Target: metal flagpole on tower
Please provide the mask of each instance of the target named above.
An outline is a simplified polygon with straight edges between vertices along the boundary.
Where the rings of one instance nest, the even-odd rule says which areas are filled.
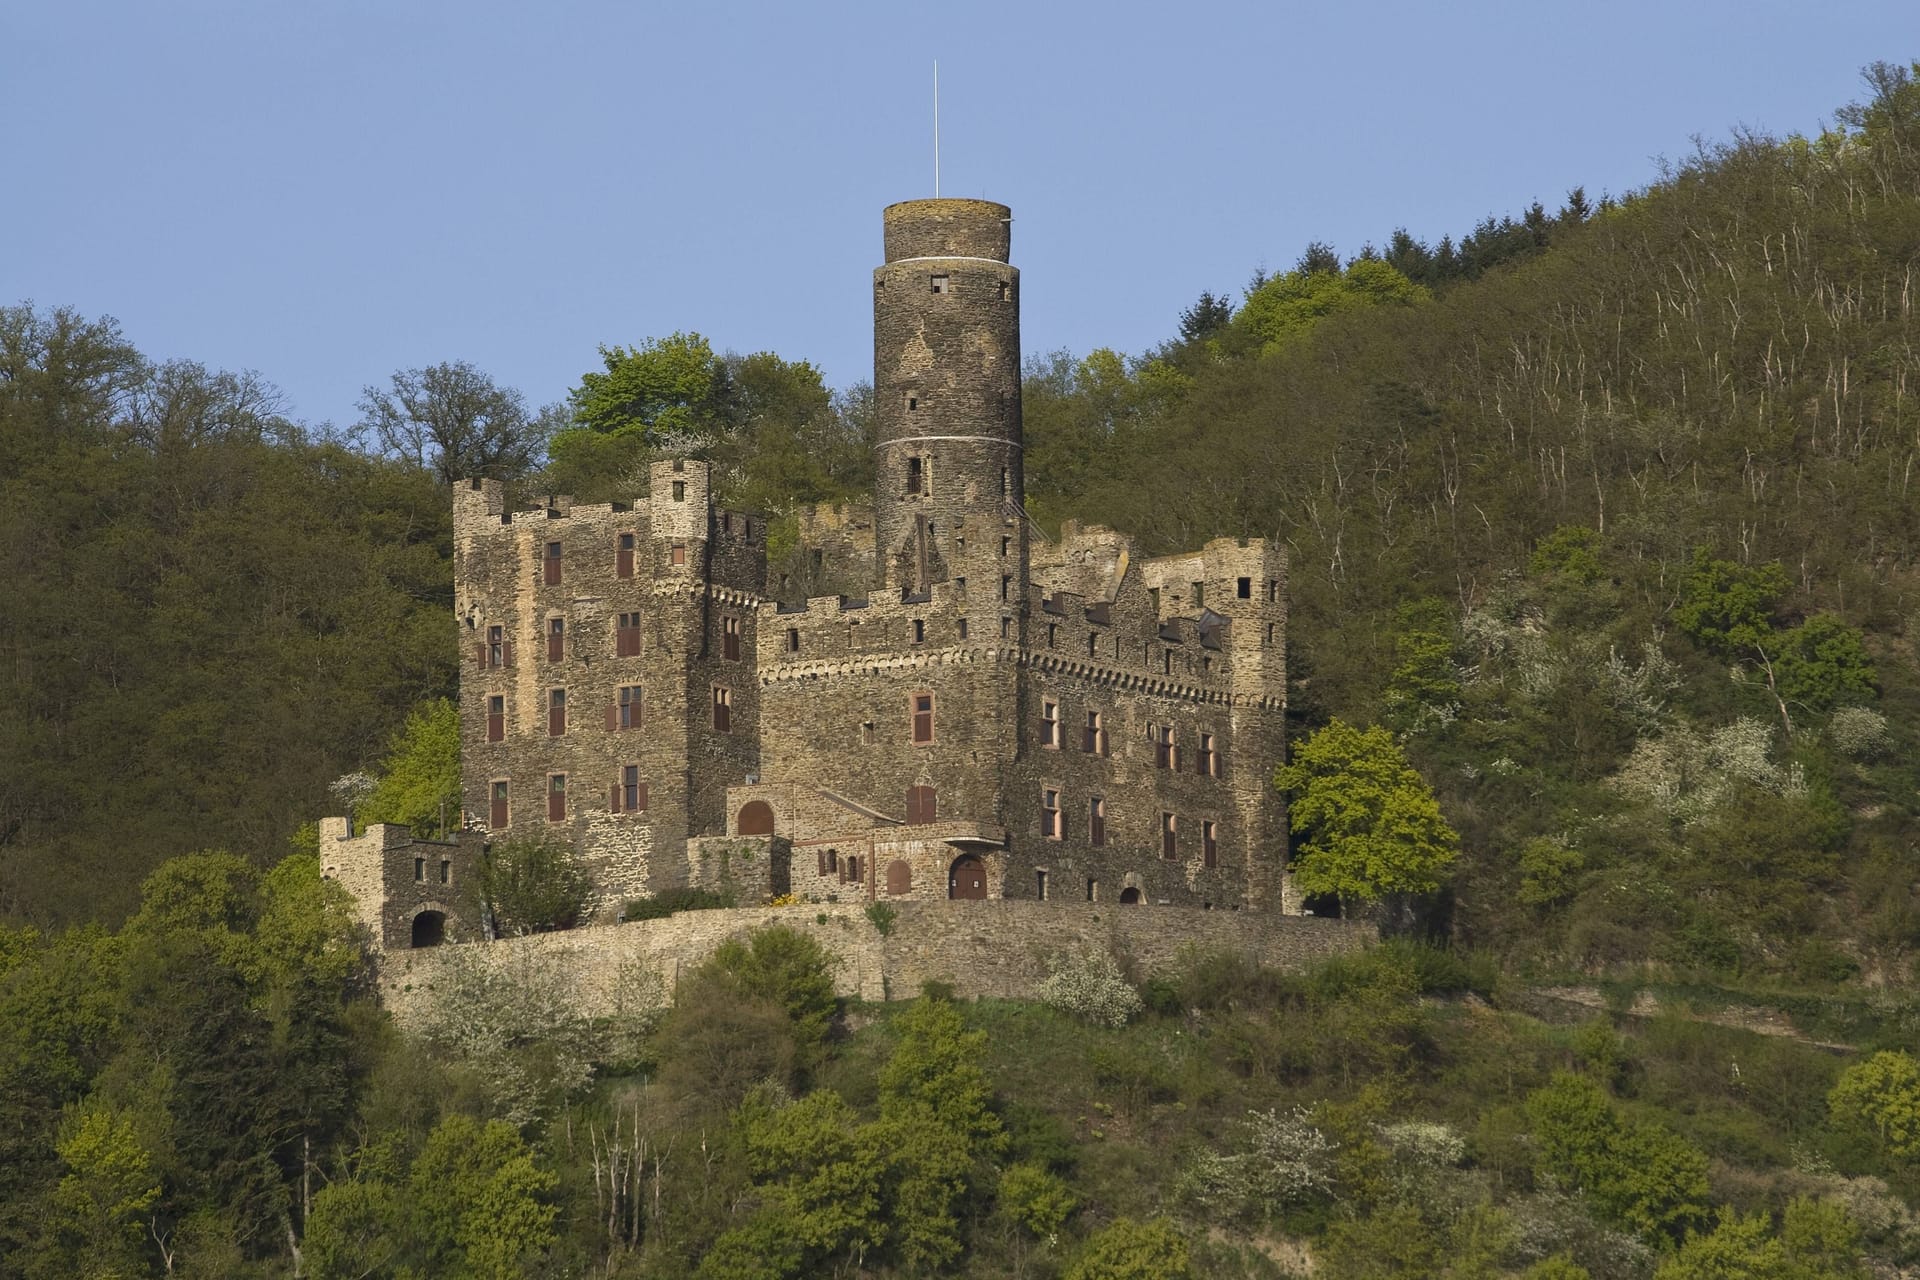
[[[934,136],[934,195],[937,199],[940,194],[939,118],[939,97],[938,62],[934,59],[933,66],[933,114]]]

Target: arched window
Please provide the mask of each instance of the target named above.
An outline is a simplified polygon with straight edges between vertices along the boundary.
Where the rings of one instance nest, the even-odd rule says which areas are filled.
[[[748,803],[740,810],[737,819],[737,834],[744,836],[773,835],[775,830],[775,819],[771,806],[764,801],[755,800]]]

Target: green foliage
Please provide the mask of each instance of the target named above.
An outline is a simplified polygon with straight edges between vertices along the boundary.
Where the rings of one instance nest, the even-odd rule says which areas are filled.
[[[1463,691],[1452,659],[1455,631],[1453,613],[1443,600],[1426,599],[1401,606],[1395,613],[1394,642],[1395,663],[1383,697],[1388,711],[1398,728],[1416,732],[1435,720],[1443,722],[1456,711]]]
[[[1741,656],[1765,647],[1773,633],[1773,617],[1788,584],[1785,572],[1777,562],[1751,566],[1712,559],[1703,548],[1695,552],[1673,617],[1682,630],[1701,645],[1724,654]]]
[[[1386,306],[1410,306],[1429,301],[1432,295],[1383,261],[1362,259],[1352,263],[1343,271],[1294,271],[1260,282],[1250,289],[1230,328],[1243,340],[1269,351],[1302,337],[1330,316],[1363,308]]]
[[[705,968],[732,981],[740,992],[771,1001],[784,1010],[791,1021],[804,1066],[824,1042],[837,1006],[832,975],[839,961],[810,935],[782,925],[756,930],[745,939],[731,938],[717,948]]]
[[[1886,1050],[1847,1068],[1828,1095],[1828,1105],[1837,1123],[1866,1131],[1889,1156],[1901,1162],[1920,1163],[1920,1061],[1904,1051]]]
[[[1049,1239],[1058,1234],[1078,1205],[1078,1199],[1067,1182],[1038,1163],[1022,1162],[1010,1165],[1000,1174],[998,1197],[1002,1210],[1027,1232],[1040,1239]]]
[[[455,361],[393,374],[388,388],[365,386],[358,405],[363,417],[358,429],[370,433],[380,452],[432,473],[443,486],[470,477],[518,478],[538,463],[553,415],[532,416],[520,392],[500,385],[466,361]]]
[[[729,909],[738,905],[732,894],[697,888],[668,889],[652,896],[627,900],[623,905],[620,917],[624,922],[664,918],[680,912],[716,909]]]
[[[356,815],[365,823],[391,823],[406,826],[422,838],[444,837],[452,824],[458,826],[461,805],[459,767],[460,734],[458,709],[451,699],[439,698],[416,705],[390,741],[377,784]]]
[[[1875,674],[1858,631],[1830,613],[1818,614],[1778,637],[1773,659],[1779,695],[1792,705],[1820,711],[1871,700],[1875,695]]]
[[[147,1214],[161,1194],[160,1180],[138,1116],[101,1104],[84,1104],[64,1123],[57,1151],[67,1170],[51,1196],[49,1230],[60,1239],[63,1250],[76,1260],[76,1274],[99,1276],[126,1274],[139,1268]]]
[[[1276,786],[1289,793],[1292,830],[1301,836],[1293,865],[1297,885],[1306,894],[1333,894],[1345,901],[1372,901],[1387,893],[1429,893],[1440,887],[1457,854],[1458,836],[1445,821],[1430,789],[1408,763],[1401,748],[1384,728],[1357,729],[1336,719],[1299,746],[1291,763],[1277,771]]]
[[[1866,1274],[1858,1263],[1854,1245],[1859,1231],[1838,1206],[1798,1198],[1788,1207],[1781,1233],[1775,1237],[1767,1214],[1744,1215],[1730,1209],[1722,1211],[1712,1232],[1693,1235],[1655,1271],[1655,1280],[1846,1280]]]
[[[641,437],[649,446],[693,437],[717,427],[726,391],[726,370],[705,338],[696,333],[677,332],[663,339],[649,338],[637,347],[601,346],[600,353],[605,370],[585,373],[571,396],[575,422],[604,435]]]
[[[1670,1130],[1619,1116],[1597,1084],[1581,1077],[1558,1073],[1549,1084],[1527,1097],[1526,1112],[1538,1146],[1541,1168],[1570,1188],[1586,1192],[1603,1213],[1645,1235],[1679,1235],[1702,1218],[1707,1203],[1706,1157]]]
[[[897,910],[885,902],[873,902],[865,910],[865,915],[882,937],[888,936],[897,917]]]
[[[1122,1216],[1094,1234],[1065,1273],[1066,1280],[1182,1280],[1190,1276],[1188,1243],[1175,1227],[1163,1217],[1141,1222]]]
[[[513,936],[573,927],[585,912],[592,885],[570,842],[524,840],[495,843],[478,861],[476,868],[477,891],[482,907],[501,936]]]
[[[1584,585],[1601,581],[1605,575],[1599,556],[1600,537],[1596,531],[1585,526],[1561,525],[1537,541],[1529,561],[1529,567],[1532,573],[1557,576]]]

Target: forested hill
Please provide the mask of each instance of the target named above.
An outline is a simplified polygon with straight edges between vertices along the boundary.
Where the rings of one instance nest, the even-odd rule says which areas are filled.
[[[1634,195],[1488,222],[1434,246],[1396,232],[1347,260],[1323,244],[1231,301],[1207,292],[1157,351],[1035,358],[1025,395],[1033,514],[1114,524],[1166,549],[1220,534],[1278,535],[1291,546],[1295,709],[1303,731],[1331,717],[1393,726],[1466,840],[1452,900],[1436,916],[1478,943],[1543,945],[1586,963],[1657,956],[1720,965],[1900,966],[1916,938],[1892,903],[1912,886],[1917,527],[1914,278],[1920,247],[1920,91],[1904,69],[1883,66],[1830,132],[1781,140],[1744,134],[1701,150]],[[0,911],[42,924],[125,914],[141,876],[170,854],[214,846],[271,862],[344,772],[377,766],[410,709],[453,691],[446,477],[481,469],[538,490],[602,497],[651,452],[696,449],[718,461],[736,500],[770,510],[861,492],[868,481],[865,389],[833,396],[803,361],[718,355],[696,334],[603,349],[565,406],[539,414],[464,364],[405,372],[368,391],[362,432],[339,439],[299,427],[260,381],[142,359],[109,322],[23,305],[0,312],[0,534],[9,582],[0,620]],[[1729,847],[1747,788],[1764,797],[1794,848],[1752,848],[1725,865],[1700,852]],[[1702,876],[1690,903],[1618,900],[1621,883],[1668,884]],[[1718,590],[1746,600],[1743,628],[1711,623]],[[1789,879],[1792,920],[1750,894]]]

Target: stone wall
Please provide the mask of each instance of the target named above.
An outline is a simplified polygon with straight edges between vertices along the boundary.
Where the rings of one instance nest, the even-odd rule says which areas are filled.
[[[949,982],[961,997],[1031,998],[1048,973],[1048,960],[1080,949],[1099,949],[1130,958],[1145,973],[1173,968],[1185,948],[1235,950],[1275,968],[1297,968],[1320,957],[1360,950],[1375,938],[1374,926],[1361,922],[1181,908],[989,900],[966,903],[900,901],[888,904],[894,916],[885,935],[859,905],[841,904],[687,912],[672,917],[480,944],[481,954],[502,965],[518,960],[549,961],[569,969],[582,1011],[595,1014],[614,1008],[616,983],[639,967],[658,973],[670,990],[681,975],[700,964],[723,940],[774,924],[796,928],[818,939],[837,958],[836,987],[842,996],[870,1000],[914,997],[927,979]],[[436,998],[436,984],[463,947],[389,952],[379,959],[381,996],[401,1022],[416,1022]]]

